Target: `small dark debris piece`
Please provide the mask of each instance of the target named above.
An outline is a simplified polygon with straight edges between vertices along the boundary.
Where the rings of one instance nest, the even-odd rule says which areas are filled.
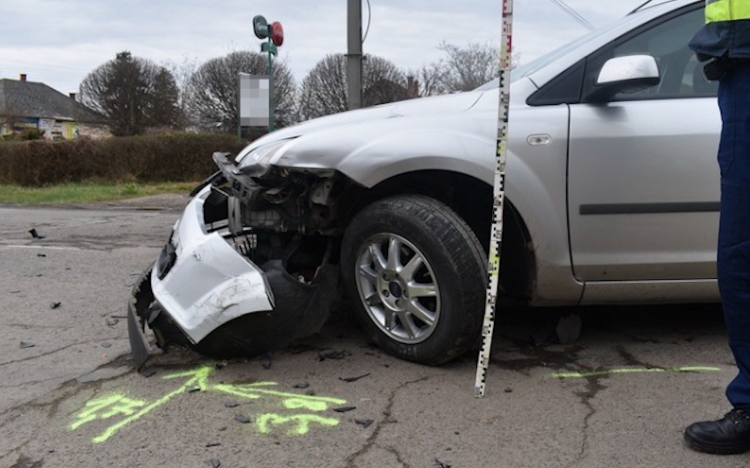
[[[349,406],[345,407],[333,408],[333,411],[341,413],[348,412],[353,410],[357,408],[354,406]]]
[[[36,277],[41,277],[44,275],[42,274],[36,274]]]
[[[304,389],[309,387],[309,383],[307,382],[298,382],[293,385],[293,388],[298,389]]]
[[[227,430],[228,427],[226,426],[222,426],[218,428],[218,431],[223,431]]]
[[[318,353],[319,359],[321,362],[327,359],[341,360],[350,354],[345,350],[340,351],[332,351],[324,353]]]
[[[50,308],[52,309],[56,309],[60,307],[61,306],[61,302],[56,302],[58,301],[50,303]]]
[[[43,239],[47,236],[41,235],[39,234],[35,228],[32,228],[32,229],[28,231],[34,239]]]
[[[215,363],[215,368],[217,369],[221,369],[227,366],[227,362],[225,361],[220,361]]]
[[[116,325],[119,323],[119,319],[113,318],[109,318],[111,319],[107,319],[106,324],[111,327]]]
[[[507,388],[503,391],[506,393],[512,393],[513,391],[513,389],[511,388]]]
[[[213,468],[218,468],[221,466],[221,462],[217,459],[211,459],[209,462]]]
[[[102,344],[101,342],[101,347],[105,348],[109,348],[113,345],[109,342],[103,342]]]
[[[250,422],[250,418],[242,414],[235,414],[234,419],[239,422],[243,424],[251,423]]]
[[[451,468],[451,465],[444,463],[437,459],[435,459],[435,466],[441,468]]]
[[[344,378],[339,377],[339,380],[349,383],[354,382],[370,375],[370,373],[367,373],[362,375],[354,377]]]
[[[354,422],[359,425],[363,426],[365,428],[369,427],[374,421],[372,420],[374,419],[355,419]]]
[[[20,341],[20,347],[21,349],[34,347],[35,345],[36,344],[30,341]]]
[[[262,364],[263,368],[267,370],[271,368],[272,362],[271,357],[268,355],[264,355],[262,358]]]
[[[9,292],[12,294],[17,294],[21,292],[20,290],[14,290]]]
[[[211,442],[206,444],[206,447],[214,447],[219,446],[222,444],[219,442]]]
[[[200,391],[202,389],[199,387],[193,387],[189,389],[188,388],[188,393],[195,393]]]
[[[37,253],[37,256],[40,257],[46,257],[47,255],[43,253]]]
[[[123,320],[128,318],[127,316],[123,315],[111,314],[110,317],[114,319],[123,319]]]
[[[235,401],[228,401],[223,405],[227,408],[234,408],[240,405]]]
[[[142,376],[147,378],[152,376],[156,374],[157,372],[156,370],[152,369],[151,370],[143,371],[145,372],[141,373]]]

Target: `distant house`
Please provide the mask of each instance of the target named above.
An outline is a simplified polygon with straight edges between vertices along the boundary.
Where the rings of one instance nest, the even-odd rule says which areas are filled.
[[[20,80],[0,79],[0,136],[23,131],[27,129],[37,129],[43,133],[44,138],[57,140],[62,139],[72,139],[82,136],[97,138],[108,136],[109,130],[106,118],[75,100],[75,95],[66,96],[43,83],[27,81],[26,75],[21,74]]]

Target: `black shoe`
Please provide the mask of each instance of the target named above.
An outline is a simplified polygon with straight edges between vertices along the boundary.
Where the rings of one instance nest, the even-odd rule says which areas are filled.
[[[684,440],[690,448],[697,451],[714,454],[737,454],[750,451],[750,414],[740,409],[733,409],[721,419],[716,421],[707,421],[694,423],[687,427],[684,433]]]

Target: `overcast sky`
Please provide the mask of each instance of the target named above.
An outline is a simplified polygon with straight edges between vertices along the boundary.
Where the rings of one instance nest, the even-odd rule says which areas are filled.
[[[258,13],[285,26],[285,41],[279,56],[291,68],[299,84],[316,63],[329,53],[346,53],[347,0],[225,0],[218,2],[191,0],[0,0],[0,78],[18,79],[19,73],[26,73],[30,81],[43,82],[64,93],[76,91],[83,78],[96,67],[114,58],[116,53],[125,50],[160,64],[194,61],[198,63],[237,50],[260,50],[260,41],[253,35],[251,20]],[[363,30],[371,18],[363,52],[387,58],[404,70],[417,68],[426,63],[437,61],[443,55],[436,47],[443,41],[460,46],[473,42],[500,44],[501,0],[369,0],[371,8],[369,15],[367,0],[363,0]],[[513,48],[524,63],[588,31],[550,0],[515,0]],[[567,4],[597,28],[631,11],[645,0],[567,0]]]

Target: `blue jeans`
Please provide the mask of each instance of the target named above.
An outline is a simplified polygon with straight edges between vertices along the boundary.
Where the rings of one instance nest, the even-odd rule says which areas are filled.
[[[717,263],[718,281],[730,345],[739,372],[737,376],[728,386],[726,392],[727,398],[734,407],[750,411],[750,61],[736,66],[719,82],[718,101],[723,123],[718,158],[721,174],[721,208]]]

